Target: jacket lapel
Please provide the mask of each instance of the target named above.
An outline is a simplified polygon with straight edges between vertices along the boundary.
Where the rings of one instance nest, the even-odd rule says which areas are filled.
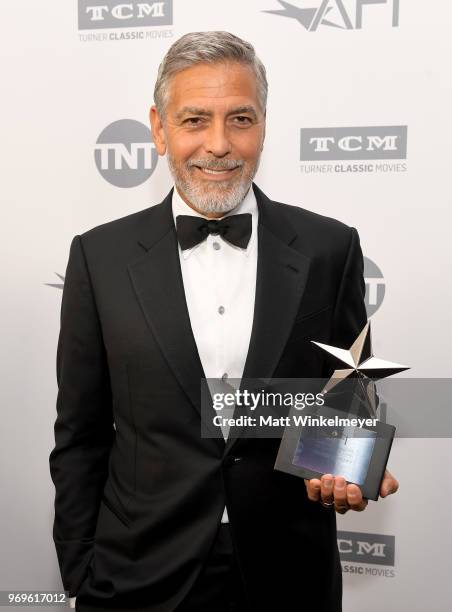
[[[205,426],[210,427],[215,413],[213,407],[203,415],[201,408],[200,382],[205,376],[192,330],[184,290],[178,250],[177,237],[172,214],[172,189],[161,204],[150,208],[148,222],[137,240],[146,253],[128,266],[131,281],[147,322],[168,363],[191,402],[204,420]],[[242,378],[271,378],[287,341],[306,284],[310,260],[292,246],[298,237],[284,213],[283,207],[272,201],[253,183],[259,211],[258,228],[258,256],[254,316],[249,348]],[[231,428],[227,442],[220,438],[215,439],[219,449],[228,453],[245,428]]]
[[[205,376],[192,330],[185,295],[179,257],[177,238],[172,212],[172,198],[173,188],[162,203],[150,209],[150,216],[138,241],[141,246],[146,252],[141,258],[128,266],[129,274],[137,297],[148,325],[166,360],[192,404],[204,419],[206,427],[212,428],[212,418],[215,412],[212,406],[210,417],[207,410],[204,416],[201,409],[200,382]],[[224,440],[218,437],[215,441],[220,449],[224,449]]]
[[[249,348],[242,378],[241,389],[246,385],[246,380],[255,378],[264,379],[271,378],[277,366],[290,333],[306,285],[310,262],[309,257],[292,248],[298,236],[284,214],[283,206],[273,202],[253,183],[259,211],[258,232],[258,257],[254,316]],[[225,454],[229,453],[237,438],[244,433],[246,427],[235,427],[230,429],[230,434],[226,443]]]

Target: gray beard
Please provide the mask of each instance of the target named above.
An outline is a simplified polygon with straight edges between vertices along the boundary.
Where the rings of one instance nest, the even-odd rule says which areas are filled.
[[[169,168],[178,191],[184,195],[195,209],[202,214],[213,213],[226,213],[237,207],[244,199],[250,187],[259,165],[259,159],[252,170],[248,172],[244,164],[239,178],[229,179],[220,182],[216,181],[209,186],[207,182],[205,186],[193,180],[187,167],[175,163],[169,151],[167,155]],[[216,166],[221,168],[221,159]]]

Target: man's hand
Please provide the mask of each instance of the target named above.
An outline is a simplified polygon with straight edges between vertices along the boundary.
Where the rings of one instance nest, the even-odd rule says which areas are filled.
[[[324,474],[321,479],[312,479],[304,481],[306,486],[308,497],[311,501],[319,502],[326,507],[334,508],[339,514],[344,514],[349,510],[361,511],[365,509],[368,503],[368,499],[363,499],[359,486],[352,484],[347,484],[345,478],[338,476],[334,477],[330,474]],[[389,471],[386,469],[380,490],[380,496],[383,498],[397,491],[399,487],[399,483]]]

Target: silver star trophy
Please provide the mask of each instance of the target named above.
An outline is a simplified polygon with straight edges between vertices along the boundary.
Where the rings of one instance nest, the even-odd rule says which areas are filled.
[[[323,386],[325,405],[314,410],[308,425],[296,426],[291,422],[285,429],[274,468],[306,479],[319,478],[325,473],[344,477],[346,481],[360,486],[364,498],[377,500],[381,484],[395,433],[395,427],[376,418],[378,403],[375,381],[409,369],[405,366],[380,359],[373,355],[370,326],[369,321],[348,350],[313,341],[315,345],[333,357],[337,366],[331,377]]]
[[[344,367],[335,370],[323,389],[322,393],[327,393],[342,381],[350,377],[357,378],[364,396],[368,401],[369,415],[375,418],[377,409],[377,395],[374,381],[378,380],[409,369],[409,367],[383,360],[374,356],[372,351],[371,328],[369,320],[349,349],[343,349],[314,341],[313,343],[334,357]]]

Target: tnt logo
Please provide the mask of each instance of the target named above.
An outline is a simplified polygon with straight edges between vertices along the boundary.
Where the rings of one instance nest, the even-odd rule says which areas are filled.
[[[98,137],[95,148],[95,162],[98,169],[103,178],[116,187],[128,188],[135,187],[145,182],[152,175],[157,163],[158,156],[153,144],[150,128],[139,122],[129,119],[123,119],[112,123],[105,128]]]
[[[385,293],[385,283],[382,272],[379,268],[373,261],[366,257],[364,257],[364,276],[366,289],[365,298],[366,309],[368,318],[370,318],[380,307],[384,299]]]

